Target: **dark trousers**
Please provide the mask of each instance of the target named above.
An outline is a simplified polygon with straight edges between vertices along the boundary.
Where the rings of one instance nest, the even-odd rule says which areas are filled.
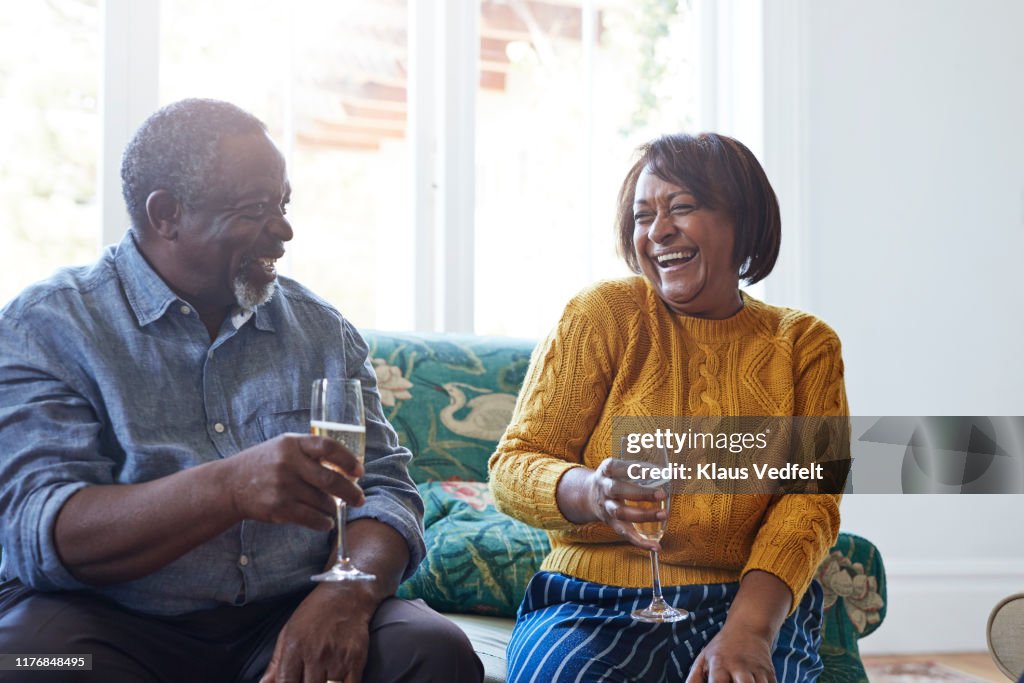
[[[305,593],[240,607],[222,607],[175,617],[161,617],[134,612],[87,592],[39,593],[14,580],[0,584],[0,654],[92,655],[92,671],[0,671],[0,682],[113,681],[128,683],[227,682],[257,683],[268,665],[280,631],[304,597]],[[466,636],[458,627],[420,602],[389,598],[381,604],[371,623],[368,658],[363,680],[369,682],[425,681],[454,682],[482,681],[483,668]]]

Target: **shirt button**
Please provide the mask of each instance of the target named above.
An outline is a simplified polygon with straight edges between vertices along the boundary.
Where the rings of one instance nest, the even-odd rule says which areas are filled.
[[[179,310],[184,315],[188,315],[192,312],[190,307],[186,305],[182,305]]]
[[[249,563],[249,559],[247,555],[243,554],[239,557],[239,564],[244,567],[248,565]]]
[[[223,433],[225,430],[225,426],[221,423],[217,422],[214,426],[214,430],[218,433]]]

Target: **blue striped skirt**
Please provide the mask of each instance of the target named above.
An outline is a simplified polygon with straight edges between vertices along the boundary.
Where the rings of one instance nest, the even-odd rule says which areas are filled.
[[[507,651],[508,683],[590,682],[605,681],[685,681],[695,657],[720,630],[740,584],[732,583],[665,587],[663,593],[667,603],[687,609],[692,615],[683,621],[666,624],[651,624],[632,620],[631,611],[650,604],[653,590],[607,586],[549,572],[540,572],[531,579]],[[813,581],[794,613],[783,623],[772,654],[778,683],[816,681],[823,668],[818,652],[821,636],[823,597],[821,585]]]

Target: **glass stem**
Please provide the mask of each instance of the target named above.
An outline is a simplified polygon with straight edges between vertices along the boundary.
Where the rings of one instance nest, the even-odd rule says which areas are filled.
[[[659,570],[658,553],[654,550],[650,551],[652,570],[653,596],[653,604],[660,604],[664,603]]]
[[[338,544],[337,547],[337,565],[347,565],[349,561],[346,542],[347,504],[344,500],[340,498],[336,500],[336,517]]]

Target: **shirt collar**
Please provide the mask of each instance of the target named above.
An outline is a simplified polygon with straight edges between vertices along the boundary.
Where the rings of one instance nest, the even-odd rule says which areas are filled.
[[[232,327],[237,330],[241,328],[253,315],[252,309],[243,309],[236,307],[233,312],[231,318]]]
[[[231,317],[232,326],[237,330],[241,328],[249,319],[254,319],[254,324],[256,328],[262,331],[275,332],[271,317],[267,309],[270,302],[261,306],[258,306],[254,309],[243,309],[236,307],[233,311]]]
[[[177,296],[149,264],[139,250],[132,232],[130,229],[119,244],[114,257],[115,266],[132,310],[140,326],[145,326],[162,317],[170,305],[179,300]]]
[[[115,255],[115,266],[122,282],[129,302],[140,326],[145,326],[162,317],[171,305],[181,300],[149,264],[138,248],[133,233],[129,230],[118,246]],[[248,310],[237,309],[232,313],[231,321],[235,329],[239,329],[251,318],[255,318],[254,324],[257,329],[270,332],[275,331],[267,304]]]
[[[254,309],[254,324],[257,329],[270,332],[275,332],[275,328],[273,324],[270,308],[274,305],[274,299]],[[282,296],[280,289],[280,283],[275,285],[275,298]]]

